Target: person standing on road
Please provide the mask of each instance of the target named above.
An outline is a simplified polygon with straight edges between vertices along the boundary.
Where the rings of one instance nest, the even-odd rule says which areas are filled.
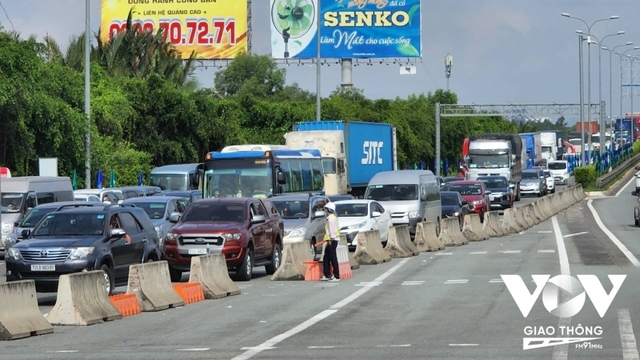
[[[335,205],[332,203],[328,203],[324,206],[324,210],[327,215],[325,227],[325,233],[324,240],[326,244],[323,262],[323,270],[324,276],[319,280],[324,281],[336,282],[340,281],[339,264],[337,257],[337,249],[340,237],[339,228],[340,230],[338,219],[335,214]],[[330,276],[331,266],[333,266],[333,276]]]

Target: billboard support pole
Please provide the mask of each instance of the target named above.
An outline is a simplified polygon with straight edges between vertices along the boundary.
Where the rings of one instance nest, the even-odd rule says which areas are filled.
[[[85,122],[86,129],[85,138],[85,189],[91,189],[91,136],[90,132],[91,128],[90,111],[90,45],[90,1],[86,0],[85,37],[84,49],[85,53],[84,69],[85,81],[84,87],[85,117],[86,117]]]
[[[251,25],[252,19],[252,0],[247,0],[247,54],[252,54],[252,23]]]
[[[321,0],[317,0],[317,34],[316,39],[317,43],[316,56],[316,116],[316,121],[321,121],[321,57]]]
[[[342,59],[341,62],[341,68],[342,80],[341,85],[343,88],[347,87],[351,87],[353,86],[352,75],[353,64],[352,59]]]

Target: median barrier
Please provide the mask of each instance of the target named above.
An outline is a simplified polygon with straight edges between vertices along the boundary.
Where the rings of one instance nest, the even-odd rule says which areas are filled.
[[[282,261],[279,267],[271,277],[272,281],[304,280],[306,269],[304,263],[306,261],[312,261],[313,258],[309,250],[310,248],[310,243],[307,239],[302,241],[283,244]]]
[[[533,214],[538,223],[540,223],[546,220],[546,218],[542,213],[540,207],[540,202],[539,200],[532,203],[531,202],[532,210]]]
[[[386,253],[382,247],[379,233],[376,229],[371,231],[359,232],[354,240],[357,243],[354,258],[360,265],[372,265],[379,264],[390,261],[391,257]]]
[[[204,294],[205,299],[220,299],[228,296],[239,295],[241,292],[237,285],[231,279],[229,275],[224,254],[217,253],[191,257],[189,283],[199,283]],[[307,245],[304,250],[306,254],[310,258],[309,246],[307,241]],[[288,244],[284,244],[286,250]]]
[[[0,284],[5,283],[6,281],[6,262],[4,261],[0,261]]]
[[[489,239],[488,234],[484,231],[482,223],[481,223],[479,214],[475,213],[471,213],[464,216],[464,220],[462,232],[465,238],[469,241],[480,241]],[[487,217],[485,213],[485,218]]]
[[[489,237],[500,237],[506,235],[505,231],[502,225],[498,211],[490,211],[485,214],[485,220],[483,224],[483,228]]]
[[[51,333],[54,331],[53,327],[42,314],[38,306],[34,280],[24,280],[22,281],[13,281],[0,284],[0,340],[12,340]]]
[[[419,236],[424,241],[426,246],[423,247],[422,251],[437,251],[445,249],[445,244],[441,241],[440,237],[437,233],[437,229],[436,222],[430,221],[420,222],[416,224],[416,238]],[[418,250],[422,250],[419,247]]]
[[[529,228],[530,226],[528,222],[526,220],[525,213],[522,208],[522,206],[517,206],[519,207],[514,208],[515,216],[515,220],[522,230],[523,231]]]
[[[523,228],[516,220],[516,208],[512,207],[504,210],[503,217],[502,225],[504,230],[505,235],[522,232]]]
[[[360,268],[360,264],[354,259],[353,254],[350,250],[348,255],[350,267],[352,270]],[[340,235],[340,243],[343,244],[348,247],[349,246],[348,241],[346,235]]]
[[[441,220],[442,222],[440,238],[446,246],[457,246],[469,244],[466,238],[462,233],[460,226],[459,219],[456,217],[452,217]]]
[[[586,196],[586,195],[583,189],[582,184],[579,184],[574,187],[574,192],[575,192],[574,196],[576,197],[577,201],[578,202],[582,201]]]
[[[552,198],[553,194],[551,196],[547,196],[537,201],[539,205],[538,206],[539,209],[543,216],[544,216],[545,220],[550,218],[553,214],[550,207],[550,199]]]
[[[123,316],[116,306],[110,300],[106,288],[107,288],[104,271],[99,270],[85,272],[61,275],[59,279],[56,302],[53,308],[48,312],[47,319],[52,325],[61,326],[87,326],[102,322],[117,320],[121,319]]]
[[[429,246],[429,244],[424,222],[418,222],[416,224],[414,238],[412,242],[417,250],[417,251],[421,252],[436,251],[439,250]]]
[[[389,228],[389,233],[387,243],[384,249],[389,255],[392,258],[404,258],[418,255],[420,252],[411,240],[409,230],[407,225],[397,225]]]
[[[168,263],[164,260],[138,264],[130,265],[127,290],[126,294],[135,294],[143,312],[153,312],[185,305],[184,301],[174,289],[170,279]]]
[[[539,224],[539,220],[536,218],[534,210],[533,203],[530,203],[523,206],[522,209],[524,212],[525,218],[530,227],[532,227],[538,224]]]

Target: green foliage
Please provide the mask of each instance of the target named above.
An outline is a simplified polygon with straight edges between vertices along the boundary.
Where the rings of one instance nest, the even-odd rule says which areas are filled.
[[[640,153],[640,142],[635,142],[632,147],[632,151],[634,155],[638,153]]]
[[[584,188],[585,187],[594,186],[597,176],[595,165],[588,165],[590,166],[577,167],[573,170],[575,178],[576,183],[582,184]]]

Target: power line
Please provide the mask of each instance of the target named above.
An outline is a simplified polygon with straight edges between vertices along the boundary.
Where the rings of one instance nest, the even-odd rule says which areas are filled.
[[[4,12],[7,19],[11,25],[14,32],[15,32],[15,27],[10,18],[9,17],[9,16],[1,1],[0,2],[0,7]]]

